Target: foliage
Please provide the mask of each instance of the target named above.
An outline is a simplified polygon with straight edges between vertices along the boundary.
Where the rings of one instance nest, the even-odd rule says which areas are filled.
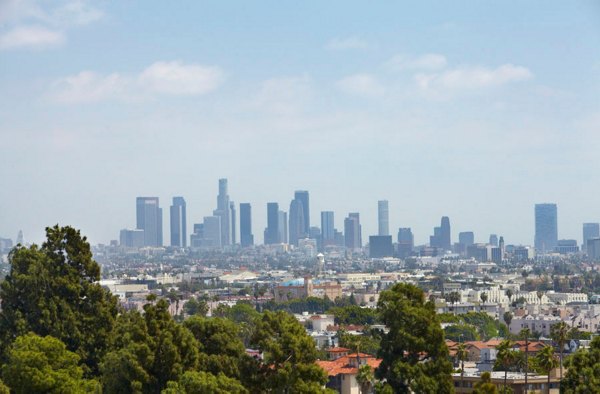
[[[198,299],[193,297],[185,303],[183,307],[186,314],[190,316],[198,315],[200,316],[204,316],[208,313],[209,307],[207,303],[204,299]]]
[[[0,315],[1,351],[5,351],[15,337],[31,332],[44,336],[50,335],[62,341],[70,351],[77,353],[92,372],[96,370],[98,363],[105,351],[117,311],[117,299],[96,283],[100,278],[100,266],[93,260],[89,243],[79,232],[71,227],[56,227],[46,228],[46,240],[41,247],[34,245],[28,248],[21,246],[14,249],[9,256],[10,272],[0,286],[0,294],[2,309]]]
[[[462,323],[448,326],[444,329],[445,337],[456,342],[463,341],[471,341],[480,340],[480,336],[477,330],[474,326]]]
[[[356,305],[350,305],[342,307],[333,307],[327,312],[334,315],[336,324],[343,325],[371,325],[379,323],[379,317],[375,309],[367,308]]]
[[[444,334],[435,312],[434,305],[430,300],[426,302],[423,291],[414,285],[399,283],[381,293],[378,305],[383,321],[389,329],[388,334],[383,335],[379,355],[383,360],[376,372],[376,376],[380,379],[386,379],[389,386],[397,393],[421,392],[426,393],[445,393],[453,391],[451,374],[452,366],[448,358],[448,349],[444,341]]]
[[[472,393],[475,394],[496,394],[498,391],[496,385],[491,382],[491,376],[490,372],[485,372],[481,374],[481,380],[474,385],[474,389]]]
[[[263,353],[263,360],[255,360],[256,375],[252,378],[248,377],[247,381],[255,389],[249,391],[267,391],[279,393],[285,390],[290,393],[316,393],[323,392],[323,387],[327,380],[325,371],[315,364],[317,353],[313,340],[306,332],[302,325],[291,315],[283,311],[275,312],[267,311],[256,321],[256,329],[252,338],[252,345]]]
[[[200,393],[223,394],[245,394],[249,392],[242,386],[240,382],[234,379],[230,378],[223,374],[214,375],[206,372],[186,371],[177,382],[173,381],[168,382],[167,388],[163,390],[161,394],[193,394]]]
[[[559,362],[556,357],[554,353],[554,348],[551,346],[544,346],[535,356],[535,363],[539,369],[541,369],[544,373],[548,375],[548,387],[550,384],[550,371],[558,366]]]
[[[354,335],[347,332],[341,328],[338,332],[339,345],[350,349],[354,352],[361,352],[373,355],[377,354],[380,348],[381,338],[382,334],[381,330],[371,329],[366,330],[362,335]]]
[[[50,336],[42,337],[32,333],[18,337],[8,351],[8,361],[2,368],[2,377],[14,393],[78,393],[93,392],[99,388],[96,381],[83,379],[83,370],[78,364],[80,360],[78,355],[67,350],[65,344],[59,340]]]
[[[359,384],[361,394],[367,394],[371,392],[373,387],[374,379],[374,374],[372,369],[370,365],[364,364],[359,367],[358,372],[356,376],[357,383]]]
[[[566,394],[587,393],[595,393],[600,392],[600,337],[595,337],[592,341],[589,349],[579,349],[570,357],[566,360],[567,371],[561,383],[561,391]]]

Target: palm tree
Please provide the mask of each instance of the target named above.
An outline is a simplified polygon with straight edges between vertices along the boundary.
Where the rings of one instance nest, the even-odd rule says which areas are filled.
[[[537,353],[536,358],[537,365],[544,371],[548,374],[547,389],[547,393],[550,394],[550,373],[553,369],[557,367],[559,363],[556,358],[554,354],[554,347],[546,345]]]
[[[371,393],[373,385],[374,376],[373,369],[368,364],[364,364],[359,367],[358,372],[356,376],[356,379],[359,384],[361,394],[367,394]]]
[[[461,365],[461,387],[463,387],[464,369],[464,362],[468,355],[465,344],[461,342],[457,347],[456,356],[459,361],[460,361]]]
[[[504,388],[506,391],[507,383],[507,374],[508,370],[513,364],[516,358],[515,353],[513,349],[513,343],[509,339],[505,339],[496,347],[497,351],[496,360],[497,366],[501,367],[505,372],[504,379]]]
[[[480,294],[480,297],[483,304],[487,303],[488,297],[487,293],[484,292]]]
[[[510,324],[512,320],[513,316],[511,312],[509,311],[508,311],[504,313],[503,318],[504,322],[506,323],[507,327],[510,327]]]
[[[513,295],[513,291],[511,289],[507,289],[505,293],[507,294],[505,295],[509,298],[509,302],[510,304]]]
[[[530,329],[527,327],[523,329],[522,329],[519,334],[521,337],[525,339],[525,394],[527,394],[528,386],[528,361],[529,345],[528,338],[530,337],[531,333]]]
[[[556,342],[559,348],[560,360],[560,378],[562,381],[563,373],[563,357],[564,347],[568,339],[569,333],[569,328],[566,322],[562,321],[553,325],[551,328],[551,337],[554,342]]]

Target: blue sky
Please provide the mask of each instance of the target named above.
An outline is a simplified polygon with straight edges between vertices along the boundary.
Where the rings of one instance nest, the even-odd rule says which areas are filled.
[[[311,191],[311,222],[318,223],[320,210],[334,210],[336,226],[341,229],[347,212],[361,212],[364,237],[376,231],[377,199],[390,200],[390,228],[412,227],[417,243],[425,242],[442,215],[449,215],[455,239],[459,231],[475,231],[476,241],[485,241],[490,233],[504,234],[507,243],[533,243],[533,203],[556,202],[559,207],[559,237],[581,239],[581,222],[600,221],[599,185],[600,161],[600,6],[594,1],[470,2],[270,2],[58,1],[0,1],[0,180],[0,236],[14,238],[21,228],[28,240],[41,241],[44,227],[56,223],[76,225],[96,243],[116,238],[120,228],[135,226],[135,196],[158,195],[166,215],[171,196],[182,195],[187,199],[190,225],[211,213],[216,204],[217,178],[229,177],[231,199],[253,204],[255,238],[262,240],[267,201],[277,201],[286,211],[296,188]]]

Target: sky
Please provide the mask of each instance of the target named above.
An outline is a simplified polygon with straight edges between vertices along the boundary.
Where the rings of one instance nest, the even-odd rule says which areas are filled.
[[[486,242],[491,232],[504,236],[507,244],[533,244],[535,203],[557,202],[559,238],[581,239],[582,222],[600,222],[600,3],[593,1],[454,1],[450,2],[272,1],[166,1],[0,0],[0,236],[14,239],[21,228],[27,242],[42,242],[45,227],[56,223],[78,227],[95,244],[118,238],[119,229],[135,227],[135,196],[159,196],[164,213],[164,240],[169,240],[168,211],[172,196],[183,196],[187,202],[189,229],[215,208],[219,178],[228,178],[231,200],[252,203],[254,238],[262,243],[267,201],[276,201],[287,211],[295,189],[310,191],[311,223],[319,225],[320,211],[333,210],[338,230],[349,212],[360,212],[364,238],[377,232],[377,200],[389,199],[391,233],[395,236],[398,227],[412,227],[416,243],[425,243],[443,214],[450,217],[454,243],[460,231],[474,231],[476,242]]]

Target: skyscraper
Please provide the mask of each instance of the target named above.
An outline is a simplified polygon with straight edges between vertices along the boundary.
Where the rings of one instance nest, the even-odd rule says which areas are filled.
[[[389,211],[388,200],[379,200],[378,203],[378,230],[379,228],[378,235],[381,236],[385,236],[389,235]]]
[[[310,230],[310,220],[309,197],[309,192],[300,190],[299,191],[295,191],[295,195],[294,199],[300,201],[302,205],[303,219],[304,225],[302,234],[299,234],[299,238],[303,238],[309,236]]]
[[[557,205],[551,203],[535,204],[535,249],[542,253],[552,252],[557,244],[558,239],[557,222]]]
[[[362,231],[360,222],[359,213],[350,213],[344,221],[344,234],[345,244],[346,248],[351,249],[358,249],[362,248]]]
[[[173,202],[170,208],[170,226],[171,246],[176,247],[187,247],[187,235],[186,212],[186,203],[183,197],[173,197]]]
[[[323,247],[335,244],[335,240],[334,217],[334,211],[321,211],[321,229],[322,245]]]
[[[299,198],[294,198],[291,202],[290,206],[289,217],[289,243],[295,246],[298,246],[298,240],[308,237],[308,232],[306,231],[304,211],[304,207],[302,202]]]
[[[582,250],[585,251],[587,250],[587,240],[600,237],[600,224],[598,223],[584,223],[583,226],[583,245]]]
[[[144,246],[163,246],[162,216],[162,210],[159,206],[159,197],[137,197],[136,202],[136,228],[139,229],[144,230]]]
[[[443,216],[441,219],[440,234],[440,246],[445,250],[451,250],[451,230],[449,218],[447,216]]]
[[[411,228],[399,228],[398,235],[398,253],[399,257],[404,258],[411,255],[414,247],[414,237]]]
[[[254,244],[254,240],[252,232],[251,209],[250,203],[240,203],[240,240],[242,247],[246,247],[250,246]]]
[[[474,244],[474,234],[471,230],[467,232],[460,232],[459,235],[459,243],[463,245],[464,245],[465,248]]]
[[[283,243],[287,244],[288,242],[288,224],[287,213],[284,211],[279,210],[278,215],[278,243]]]
[[[489,244],[493,246],[498,246],[498,236],[495,234],[490,234],[489,240]]]
[[[236,216],[236,212],[235,203],[232,201],[230,201],[230,214],[231,234],[231,244],[234,245],[236,244],[236,220],[237,220]]]
[[[264,232],[264,244],[275,244],[279,243],[278,236],[279,238],[279,208],[278,203],[274,202],[268,202],[267,205],[267,227]]]
[[[221,218],[220,222],[221,236],[221,246],[226,246],[231,244],[231,225],[230,206],[230,202],[228,192],[228,180],[224,178],[219,180],[219,192],[217,198],[217,209],[213,211],[213,215]]]

